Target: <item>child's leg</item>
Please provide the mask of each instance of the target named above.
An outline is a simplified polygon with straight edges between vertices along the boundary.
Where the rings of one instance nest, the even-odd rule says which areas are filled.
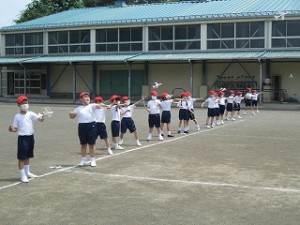
[[[82,157],[86,157],[86,152],[87,144],[82,144],[81,147],[81,153]]]

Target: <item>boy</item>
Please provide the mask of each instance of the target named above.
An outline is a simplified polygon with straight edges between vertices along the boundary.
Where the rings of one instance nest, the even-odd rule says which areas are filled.
[[[219,97],[219,102],[218,100],[219,104],[220,114],[219,120],[220,118],[220,124],[223,125],[225,124],[223,120],[225,110],[226,100],[227,100],[225,96],[224,98],[224,93],[223,91],[219,91],[218,93]]]
[[[37,114],[31,111],[28,111],[29,108],[28,99],[26,96],[19,96],[17,99],[17,103],[20,108],[20,113],[16,114],[14,118],[13,125],[7,129],[11,132],[18,132],[18,151],[17,155],[18,161],[18,165],[21,178],[21,182],[25,183],[29,182],[28,178],[34,178],[38,176],[30,172],[30,158],[34,158],[34,146],[35,142],[34,137],[34,122],[38,121],[43,122],[44,118],[42,114]]]
[[[247,88],[247,92],[244,97],[245,101],[245,108],[244,115],[248,113],[246,112],[251,109],[252,109],[252,104],[251,99],[252,97],[251,88]],[[254,113],[253,110],[252,113]]]
[[[186,92],[182,92],[181,95],[181,100],[178,101],[177,106],[179,109],[179,116],[178,133],[181,134],[185,134],[189,133],[188,130],[188,123],[189,117],[188,110],[189,104],[187,98]],[[182,127],[183,124],[183,129]]]
[[[112,95],[110,99],[111,103],[111,127],[112,139],[111,148],[113,148],[117,150],[121,150],[125,149],[123,147],[119,145],[118,140],[118,139],[120,135],[120,128],[121,112],[120,108],[125,105],[120,104],[120,100],[121,100],[120,96],[116,95]]]
[[[229,120],[229,118],[227,116],[230,111],[230,113],[232,122],[233,121],[237,120],[234,117],[234,102],[235,98],[234,95],[234,90],[230,90],[229,92],[229,96],[227,98],[227,103],[226,107],[225,120]]]
[[[152,134],[154,126],[156,127],[158,134],[159,138],[162,142],[163,138],[161,134],[160,121],[160,112],[161,104],[160,100],[157,99],[158,94],[156,91],[152,91],[151,94],[151,100],[148,101],[147,106],[147,110],[149,114],[148,117],[149,132],[147,137],[147,141],[153,140],[152,139]]]
[[[96,125],[97,129],[97,133],[96,138],[99,136],[101,140],[104,140],[109,155],[113,155],[113,153],[110,147],[110,143],[108,137],[105,123],[106,117],[106,108],[98,108],[100,109],[96,109],[95,113]],[[102,104],[103,102],[103,100],[101,96],[97,96],[94,98],[94,102],[98,104]],[[107,108],[109,108],[108,105]]]
[[[163,132],[163,128],[165,123],[167,127],[167,137],[174,137],[171,133],[170,125],[171,121],[171,107],[174,102],[174,99],[170,99],[170,96],[166,93],[162,93],[161,96],[161,101],[162,99],[161,105],[162,109],[161,120],[161,132]],[[162,136],[164,136],[163,133]]]
[[[189,120],[192,120],[195,124],[197,128],[197,132],[198,131],[200,130],[200,126],[198,122],[195,117],[194,110],[194,102],[196,101],[203,100],[200,98],[192,98],[191,94],[190,92],[186,92],[188,104],[188,110]]]
[[[70,112],[69,115],[70,118],[73,119],[76,117],[78,118],[78,134],[80,142],[81,148],[81,155],[82,157],[80,161],[79,166],[84,166],[86,162],[87,146],[88,144],[89,148],[90,155],[91,161],[90,166],[92,167],[96,167],[95,152],[95,145],[97,137],[97,134],[95,114],[96,109],[103,107],[99,104],[93,103],[90,104],[90,93],[86,92],[81,92],[79,95],[79,99],[82,105],[76,108],[75,110]]]
[[[251,100],[252,106],[252,114],[255,115],[254,111],[254,107],[256,108],[256,112],[259,113],[258,106],[258,98],[259,94],[260,94],[262,93],[257,93],[257,92],[256,90],[252,90],[252,99],[251,97],[252,102]]]
[[[136,140],[136,142],[137,146],[141,146],[141,144],[139,140],[138,133],[135,124],[134,120],[132,118],[133,109],[137,107],[135,106],[145,99],[141,99],[133,104],[129,104],[131,103],[129,97],[127,96],[123,96],[121,100],[124,105],[125,106],[121,107],[121,114],[122,118],[121,123],[121,132],[119,144],[121,145],[124,143],[123,139],[125,134],[127,130],[128,129],[130,133],[133,133]]]
[[[216,112],[215,107],[218,100],[215,95],[216,93],[214,91],[210,91],[209,93],[209,97],[201,104],[201,107],[203,107],[205,103],[208,103],[207,117],[206,120],[206,127],[209,129],[214,127],[214,119],[216,115]],[[209,121],[210,119],[210,123],[209,125]]]
[[[237,113],[237,118],[241,119],[242,117],[240,115],[240,107],[241,101],[242,101],[244,97],[242,97],[242,92],[238,91],[236,96],[235,97],[234,111],[238,112]]]

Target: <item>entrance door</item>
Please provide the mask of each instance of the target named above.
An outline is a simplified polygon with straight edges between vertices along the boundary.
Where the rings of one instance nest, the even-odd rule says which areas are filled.
[[[281,87],[280,76],[272,76],[271,87],[271,88],[273,92],[272,99],[270,100],[276,101],[280,101],[280,91]]]

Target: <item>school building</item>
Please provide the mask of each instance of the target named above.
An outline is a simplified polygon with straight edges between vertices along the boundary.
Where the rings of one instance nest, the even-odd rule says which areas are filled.
[[[114,6],[74,9],[19,24],[0,28],[0,95],[5,98],[13,97],[23,94],[38,98],[63,98],[76,100],[80,91],[89,91],[94,95],[109,96],[113,94],[126,95],[133,97],[150,94],[153,83],[158,82],[163,84],[156,90],[160,93],[166,92],[178,95],[183,90],[192,92],[194,97],[205,97],[209,90],[217,90],[222,87],[242,91],[249,87],[254,88],[263,92],[263,102],[280,101],[300,101],[300,0],[204,0],[168,3],[158,3],[138,5],[127,5],[123,0],[117,0]]]

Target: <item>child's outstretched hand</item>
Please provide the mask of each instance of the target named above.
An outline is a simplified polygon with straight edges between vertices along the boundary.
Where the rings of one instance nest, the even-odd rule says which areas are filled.
[[[15,130],[11,125],[8,127],[8,131],[11,132],[16,132],[16,128]]]

